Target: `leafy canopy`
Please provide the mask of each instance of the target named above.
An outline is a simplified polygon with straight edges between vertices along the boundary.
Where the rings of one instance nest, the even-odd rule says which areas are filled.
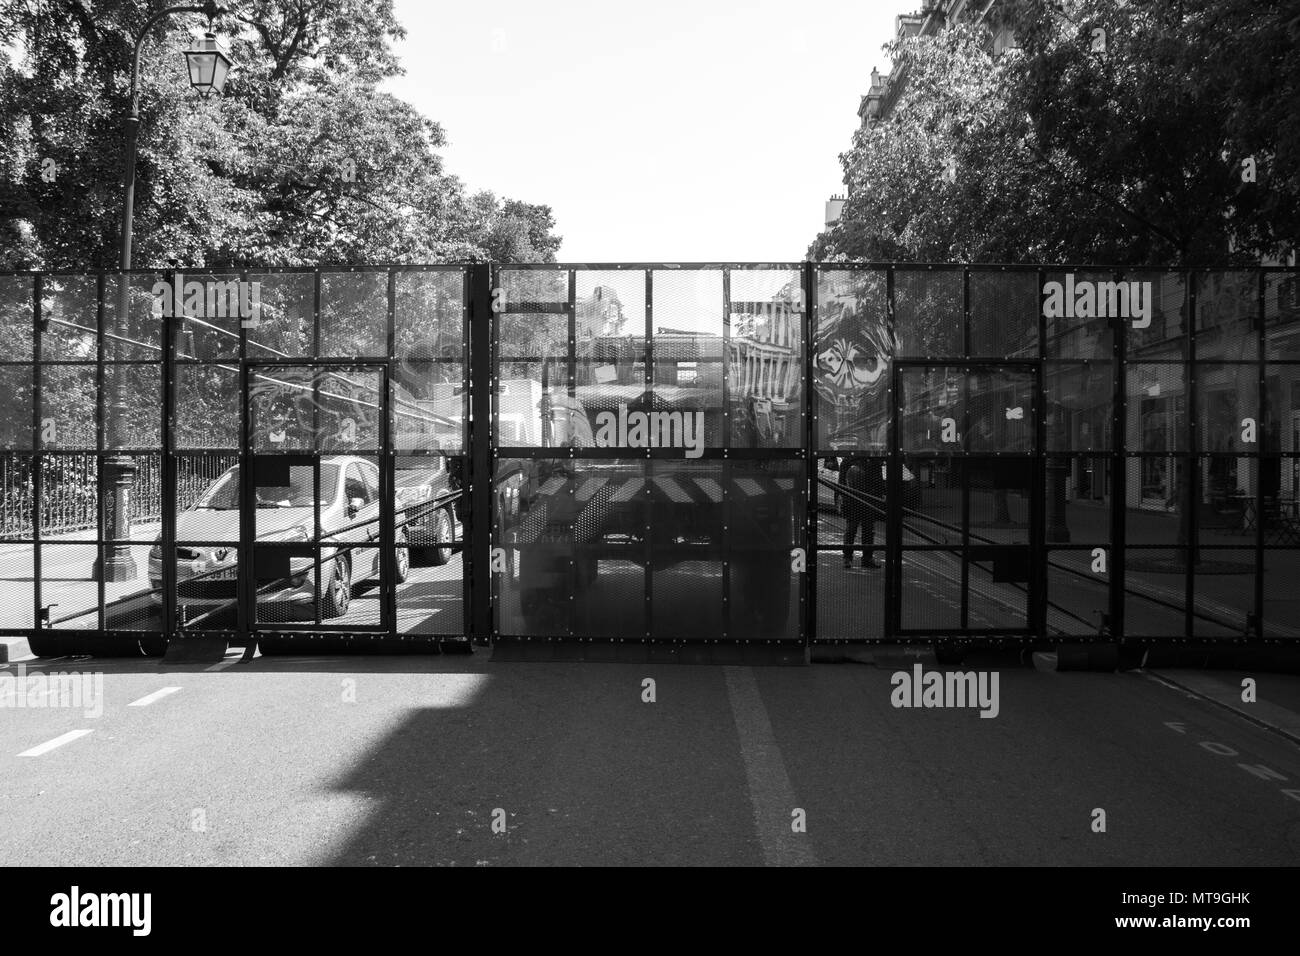
[[[1046,0],[1009,0],[998,7],[1014,29],[1019,48],[994,57],[984,29],[959,24],[936,36],[897,40],[887,48],[906,74],[904,90],[886,121],[856,131],[851,149],[841,156],[849,196],[840,221],[815,239],[809,255],[824,258],[1028,262],[1075,261],[1190,264],[1256,260],[1294,250],[1300,230],[1300,121],[1294,108],[1300,83],[1300,9],[1279,0],[1083,0],[1064,7]],[[1253,160],[1255,182],[1243,182],[1243,160]]]
[[[391,43],[405,35],[388,0],[236,0],[214,30],[229,42],[234,63],[224,96],[202,100],[189,86],[181,51],[207,26],[201,15],[176,15],[155,27],[144,45],[135,214],[135,265],[142,266],[224,267],[502,259],[552,259],[559,244],[550,207],[468,192],[460,180],[446,171],[438,151],[447,144],[442,128],[377,85],[400,70]],[[159,3],[141,5],[125,0],[0,0],[0,267],[78,269],[116,266],[121,213],[123,160],[133,38]]]

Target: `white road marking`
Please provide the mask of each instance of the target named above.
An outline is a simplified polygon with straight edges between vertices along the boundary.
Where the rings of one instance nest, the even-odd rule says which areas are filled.
[[[37,757],[66,744],[92,733],[92,729],[80,729],[71,731],[19,754],[18,757]]]
[[[141,707],[150,705],[158,700],[177,692],[181,690],[181,687],[165,687],[128,704],[128,706],[135,707]]]
[[[223,670],[236,664],[241,662],[245,653],[245,649],[241,647],[228,648],[224,658],[208,667],[204,670],[210,672]]]
[[[731,707],[740,742],[757,832],[766,865],[772,866],[810,866],[817,865],[808,834],[792,832],[792,812],[798,805],[751,668],[740,666],[723,667]]]
[[[1188,696],[1211,702],[1258,726],[1265,728],[1296,743],[1300,743],[1300,715],[1284,707],[1262,700],[1248,704],[1241,701],[1241,687],[1218,677],[1205,674],[1180,671],[1173,675],[1143,671],[1146,678]]]

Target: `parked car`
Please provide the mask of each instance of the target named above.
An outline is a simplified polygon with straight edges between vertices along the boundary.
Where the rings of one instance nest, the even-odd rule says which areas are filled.
[[[458,461],[442,455],[426,456],[400,456],[396,459],[394,476],[395,510],[399,527],[405,526],[413,563],[440,566],[449,563],[457,542],[463,541],[463,531],[460,515],[464,514],[463,502],[436,504],[460,489],[460,483],[453,474],[452,466]]]
[[[373,460],[349,455],[333,455],[319,461],[321,618],[333,618],[345,614],[355,586],[380,576],[379,548],[354,545],[378,540],[379,472]],[[240,468],[235,465],[215,480],[192,506],[177,516],[177,603],[204,611],[223,605],[235,606],[237,581]],[[311,543],[316,483],[312,465],[289,465],[288,484],[256,488],[256,543]],[[314,617],[316,557],[293,553],[287,560],[287,574],[273,581],[259,580],[258,605],[285,605],[290,617]],[[407,503],[428,499],[440,485],[437,475],[409,474],[396,488],[398,500]],[[401,515],[397,516],[395,575],[398,584],[406,580],[410,566],[410,540]],[[147,561],[155,600],[161,600],[162,546],[156,542]],[[441,482],[447,481],[443,466]]]

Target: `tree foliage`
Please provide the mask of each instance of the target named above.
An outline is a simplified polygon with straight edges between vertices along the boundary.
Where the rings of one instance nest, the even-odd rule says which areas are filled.
[[[1032,262],[1075,261],[1196,264],[1254,260],[1294,250],[1300,230],[1300,125],[1294,108],[1300,71],[1300,10],[1279,0],[1082,0],[1064,7],[1049,0],[1009,0],[1000,7],[1014,28],[1019,48],[994,57],[984,29],[959,24],[936,36],[894,41],[889,50],[906,74],[904,90],[888,119],[857,131],[851,149],[841,156],[849,195],[840,221],[815,239],[809,254],[818,258]],[[1243,181],[1247,159],[1253,161],[1255,182]]]
[[[224,96],[203,100],[189,87],[181,51],[207,25],[199,15],[177,15],[156,26],[145,43],[141,66],[141,121],[137,168],[135,262],[138,266],[224,267],[379,262],[431,262],[509,257],[552,258],[559,243],[549,207],[468,192],[460,180],[446,171],[438,152],[447,142],[442,128],[378,86],[400,70],[390,43],[405,35],[388,0],[237,0],[214,31],[229,39],[234,66]],[[91,268],[116,266],[121,213],[123,156],[133,38],[159,3],[140,5],[124,0],[0,0],[0,45],[24,51],[20,63],[0,52],[0,267]]]

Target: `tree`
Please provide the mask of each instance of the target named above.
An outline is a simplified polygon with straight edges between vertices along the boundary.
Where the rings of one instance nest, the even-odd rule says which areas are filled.
[[[1068,14],[1049,0],[1010,0],[1005,7],[1021,48],[994,58],[981,30],[960,24],[936,36],[897,40],[889,49],[907,72],[907,86],[888,119],[856,133],[852,149],[841,157],[849,192],[841,220],[813,241],[812,257],[1028,262],[1091,261],[1124,264],[1191,264],[1249,261],[1295,248],[1300,222],[1297,122],[1291,109],[1300,68],[1300,17],[1283,2],[1086,0],[1070,4]],[[1244,183],[1242,161],[1253,158],[1257,182]]]
[[[1013,105],[1013,78],[1007,60],[998,61],[987,51],[981,30],[961,24],[939,35],[895,41],[890,48],[893,57],[906,63],[908,85],[886,121],[857,130],[851,150],[841,156],[849,193],[840,220],[813,243],[809,256],[818,259],[1009,261],[1060,256],[1065,249],[1078,244],[1077,228],[1058,215],[1068,192],[1057,178],[1044,175],[1022,144],[1029,130]],[[1089,224],[1099,246],[1110,231],[1096,202],[1085,202],[1073,212]]]
[[[460,180],[446,172],[437,151],[446,144],[442,128],[376,85],[399,70],[390,42],[404,35],[388,0],[239,0],[217,27],[231,42],[235,63],[224,96],[202,101],[189,87],[180,51],[203,24],[201,17],[176,16],[154,28],[143,50],[136,204],[136,263],[147,267],[246,266],[485,259],[493,248],[543,255],[557,246],[548,208],[468,194]],[[33,5],[21,0],[0,0],[0,42],[26,50],[21,64],[0,58],[0,267],[97,268],[116,265],[121,202],[123,123],[127,110],[132,38],[158,3],[142,7],[124,0],[49,0]],[[507,241],[519,221],[528,242]]]

